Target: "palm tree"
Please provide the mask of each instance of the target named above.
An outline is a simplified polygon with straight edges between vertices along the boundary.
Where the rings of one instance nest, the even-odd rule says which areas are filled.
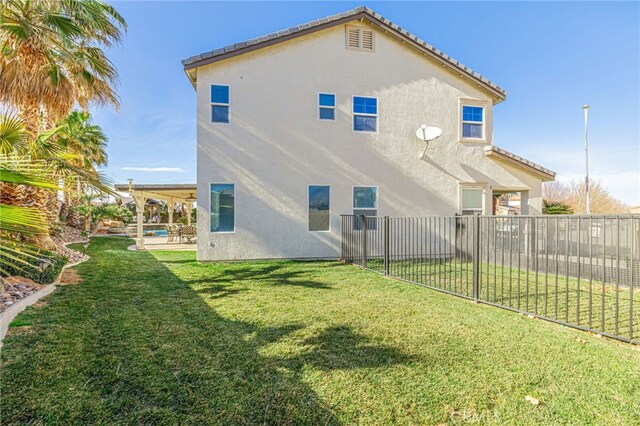
[[[75,160],[83,156],[78,153],[70,154],[57,144],[52,136],[60,131],[52,126],[68,114],[76,104],[86,110],[91,102],[119,107],[118,98],[113,88],[117,79],[116,69],[105,55],[102,49],[120,41],[127,24],[120,14],[111,6],[100,0],[0,0],[0,103],[15,111],[25,124],[28,137],[13,150],[34,159],[45,159],[49,161],[56,176],[65,180],[74,175],[93,185],[104,187],[102,177],[94,168],[87,170]],[[57,220],[58,213],[56,193],[42,188],[18,186],[7,183],[2,185],[5,194],[9,189],[27,205],[34,205],[47,211],[50,222]],[[8,146],[2,146],[3,153],[9,151]]]
[[[95,171],[97,166],[103,166],[107,164],[108,157],[106,151],[106,146],[108,139],[100,126],[92,124],[90,115],[86,112],[74,111],[58,123],[60,130],[57,134],[56,139],[61,148],[70,153],[77,155],[77,159],[73,162],[78,166],[86,169]]]
[[[90,114],[83,112],[75,111],[58,123],[60,127],[56,140],[59,146],[65,151],[78,157],[71,162],[77,167],[97,173],[97,167],[106,165],[108,160],[106,150],[107,138],[100,126],[92,124]],[[78,217],[74,208],[69,209],[70,206],[77,207],[80,203],[80,197],[85,188],[78,176],[71,175],[66,178],[63,185],[64,197],[64,202],[61,208],[60,217],[66,219],[68,224],[75,226],[78,222]]]
[[[86,167],[85,157],[92,158],[94,162],[106,160],[104,152],[104,136],[98,126],[88,125],[91,134],[101,136],[94,139],[88,138],[87,146],[93,146],[82,152],[76,145],[81,144],[82,137],[72,143],[69,135],[73,134],[65,124],[40,134],[35,138],[31,138],[23,121],[12,115],[0,115],[0,165],[4,170],[31,171],[26,167],[30,164],[41,164],[39,170],[43,180],[50,182],[76,182],[83,188],[91,188],[97,191],[112,193],[104,176],[93,167]],[[0,203],[12,206],[33,208],[45,214],[50,224],[56,222],[58,213],[57,186],[29,185],[4,179],[0,180]],[[39,235],[37,242],[47,249],[55,249],[53,241],[45,235]],[[67,138],[65,143],[59,141]]]
[[[91,102],[119,106],[118,98],[113,88],[117,78],[115,67],[107,58],[102,49],[120,41],[126,22],[114,8],[100,0],[0,0],[0,101],[14,108],[27,125],[28,132],[33,136],[69,114],[76,103],[85,110]]]
[[[48,222],[41,206],[33,205],[25,206],[24,196],[36,190],[55,191],[58,187],[47,179],[51,174],[48,165],[43,161],[34,161],[15,154],[15,150],[22,149],[27,145],[27,133],[23,123],[15,117],[0,115],[0,275],[7,275],[9,270],[24,270],[24,268],[33,268],[33,262],[38,252],[28,244],[23,241],[24,237],[36,240],[48,234]]]

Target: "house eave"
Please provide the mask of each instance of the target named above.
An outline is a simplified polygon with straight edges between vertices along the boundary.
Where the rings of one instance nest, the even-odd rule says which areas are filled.
[[[541,178],[543,182],[547,182],[554,181],[556,176],[555,172],[540,165],[517,155],[496,146],[488,146],[484,148],[485,156],[504,162],[517,167],[537,176]]]
[[[439,63],[461,77],[469,80],[490,94],[494,104],[504,101],[507,95],[506,91],[494,83],[409,32],[366,7],[360,7],[352,10],[280,31],[191,57],[182,61],[185,71],[192,70],[266,47],[319,31],[358,20],[365,20],[413,47]],[[195,77],[187,73],[190,80],[195,88]]]

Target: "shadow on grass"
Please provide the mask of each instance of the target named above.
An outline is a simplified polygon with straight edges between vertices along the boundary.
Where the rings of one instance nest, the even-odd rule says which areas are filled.
[[[322,331],[319,335],[306,339],[303,343],[313,348],[301,356],[288,360],[285,364],[288,368],[300,369],[307,365],[326,370],[332,370],[383,367],[411,361],[410,357],[392,348],[372,343],[365,337],[356,333],[349,326],[335,326]]]
[[[288,269],[287,261],[277,264],[263,265],[259,266],[245,267],[240,263],[229,264],[229,267],[220,272],[216,272],[215,275],[206,278],[184,281],[188,284],[196,284],[211,285],[211,289],[215,292],[215,288],[219,286],[217,283],[241,283],[245,282],[276,286],[293,286],[320,289],[331,289],[331,286],[319,281],[309,280],[306,271]],[[206,289],[201,292],[207,292]]]
[[[241,289],[233,288],[229,285],[216,284],[212,284],[209,286],[197,290],[196,289],[197,293],[204,294],[208,295],[209,298],[222,298],[235,295],[248,290],[246,289]],[[208,281],[200,281],[204,284],[208,284]]]
[[[339,424],[340,414],[336,408],[328,406],[301,377],[305,364],[323,370],[381,367],[408,361],[408,357],[392,349],[373,343],[346,326],[329,328],[302,342],[307,351],[292,358],[266,356],[260,353],[264,347],[277,342],[302,328],[300,323],[267,328],[221,316],[161,262],[148,253],[127,251],[130,240],[101,238],[93,241],[90,247],[91,259],[77,268],[85,281],[77,286],[61,288],[48,299],[48,304],[26,316],[33,322],[32,333],[8,337],[3,348],[3,396],[0,406],[5,424],[43,423],[228,424]],[[308,285],[308,281],[294,281],[299,275],[272,265],[244,272],[237,270],[228,276],[220,275],[211,279],[190,281],[213,285],[200,291],[219,298],[235,295],[238,290],[225,288],[221,281],[262,281],[272,285]],[[327,288],[319,283],[313,282],[313,288]],[[49,372],[33,376],[33,370]]]

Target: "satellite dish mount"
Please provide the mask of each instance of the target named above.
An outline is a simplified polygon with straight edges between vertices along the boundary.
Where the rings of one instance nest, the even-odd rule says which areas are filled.
[[[434,126],[430,126],[423,123],[416,131],[416,136],[423,141],[427,143],[422,153],[419,157],[420,159],[425,155],[428,148],[430,142],[438,138],[442,135],[443,131],[441,128]]]

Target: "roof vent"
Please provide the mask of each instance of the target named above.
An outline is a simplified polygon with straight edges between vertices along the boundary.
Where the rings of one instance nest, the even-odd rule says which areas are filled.
[[[346,28],[346,45],[347,49],[356,50],[374,51],[374,34],[373,30],[368,29],[360,27],[348,26]]]

